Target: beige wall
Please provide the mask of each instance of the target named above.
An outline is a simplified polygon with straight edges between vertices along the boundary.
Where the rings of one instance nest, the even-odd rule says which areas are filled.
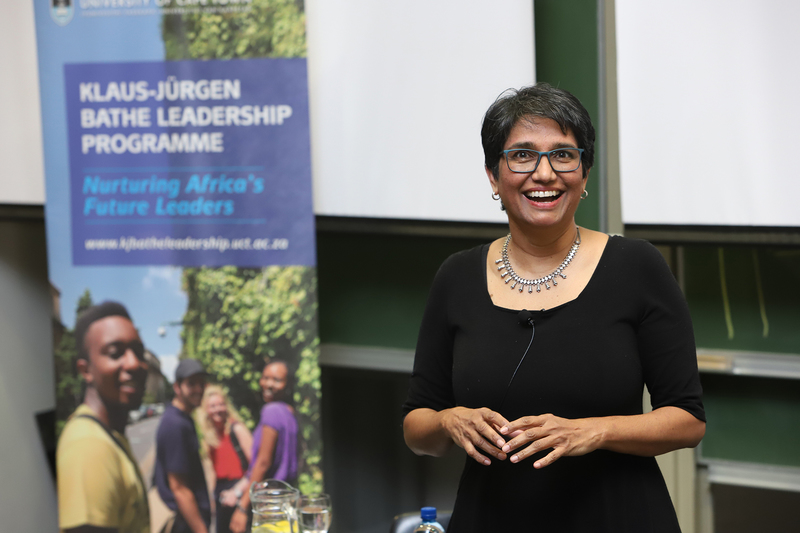
[[[0,530],[12,532],[57,532],[57,511],[55,489],[36,424],[35,413],[54,409],[55,401],[51,332],[51,314],[52,298],[47,280],[44,229],[42,220],[0,219],[0,429],[0,477],[3,481],[0,490]]]

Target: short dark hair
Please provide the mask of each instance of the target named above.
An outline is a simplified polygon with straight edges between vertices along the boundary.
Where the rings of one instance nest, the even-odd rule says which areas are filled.
[[[488,109],[482,123],[481,134],[486,166],[497,179],[503,149],[512,129],[519,121],[537,117],[552,119],[558,123],[564,135],[571,131],[577,140],[578,147],[583,149],[582,161],[584,178],[594,162],[594,153],[595,131],[588,112],[576,97],[567,91],[542,82],[518,89],[509,89],[503,92]]]
[[[74,332],[75,341],[78,354],[78,359],[88,359],[88,353],[85,344],[85,337],[91,325],[98,320],[112,316],[120,316],[132,322],[132,320],[127,310],[122,304],[112,301],[106,301],[88,308],[81,313],[76,321]]]

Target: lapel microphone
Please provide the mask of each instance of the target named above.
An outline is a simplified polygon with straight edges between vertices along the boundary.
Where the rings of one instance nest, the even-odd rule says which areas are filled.
[[[526,327],[533,327],[534,325],[533,314],[527,310],[523,310],[518,313],[518,322],[521,326]]]

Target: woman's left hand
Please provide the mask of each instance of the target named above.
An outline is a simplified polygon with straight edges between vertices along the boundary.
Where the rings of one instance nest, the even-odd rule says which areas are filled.
[[[538,452],[552,448],[551,452],[534,463],[534,468],[542,468],[551,464],[563,456],[577,456],[584,455],[599,448],[601,444],[603,431],[596,419],[567,419],[558,417],[551,414],[536,416],[528,416],[517,419],[500,428],[500,434],[514,436],[501,449],[509,455],[511,463],[516,463]],[[517,450],[527,443],[531,444],[523,449]]]

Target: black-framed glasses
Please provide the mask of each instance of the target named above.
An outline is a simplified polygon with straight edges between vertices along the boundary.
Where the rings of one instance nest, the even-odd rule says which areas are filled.
[[[503,151],[509,170],[516,173],[530,173],[535,172],[543,156],[547,157],[552,169],[557,172],[570,172],[576,170],[580,167],[582,154],[585,149],[573,148],[560,148],[544,152],[523,148],[504,150]]]

